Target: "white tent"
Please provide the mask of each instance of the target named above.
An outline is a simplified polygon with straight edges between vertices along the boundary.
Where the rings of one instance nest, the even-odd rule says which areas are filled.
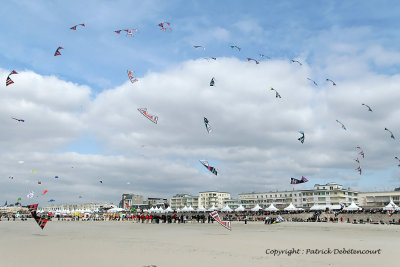
[[[277,208],[271,203],[269,207],[265,209],[265,211],[274,212],[279,211],[279,209]]]
[[[179,208],[178,207],[176,211],[179,213],[181,212],[181,209]]]
[[[236,212],[243,211],[245,211],[245,209],[241,204],[239,207],[235,209]]]
[[[291,202],[288,207],[284,208],[285,211],[294,211],[298,210]]]
[[[197,212],[203,212],[208,211],[201,205],[200,204],[197,210]]]
[[[185,205],[184,208],[181,209],[181,212],[187,212],[188,210],[188,209]]]
[[[124,209],[120,208],[115,207],[115,208],[110,209],[109,208],[108,213],[112,213],[124,211],[122,210]]]
[[[382,209],[384,210],[389,211],[396,211],[400,210],[400,208],[392,201],[394,200],[390,200],[390,203],[386,206]]]
[[[190,205],[188,209],[187,208],[188,212],[192,212],[195,211],[193,207]]]
[[[167,213],[169,212],[173,212],[172,208],[170,206],[168,207],[163,211]]]
[[[256,204],[256,206],[255,207],[251,209],[251,211],[255,211],[256,212],[260,210],[262,210],[262,208],[258,205],[260,204]]]
[[[233,211],[227,204],[225,207],[221,209],[221,211],[226,212],[232,212]]]
[[[354,200],[349,206],[344,208],[343,210],[350,211],[357,211],[363,209],[359,207],[354,203]]]
[[[320,205],[316,204],[315,204],[308,210],[313,211],[322,210],[326,210],[325,206]]]
[[[148,212],[153,213],[155,212],[155,208],[153,207],[151,207],[148,211]]]
[[[212,207],[207,210],[208,211],[213,211],[217,210],[215,206],[213,204]]]

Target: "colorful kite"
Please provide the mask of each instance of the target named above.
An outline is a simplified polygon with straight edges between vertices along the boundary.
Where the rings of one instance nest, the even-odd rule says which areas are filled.
[[[47,202],[55,202],[55,200],[53,199],[51,199]]]
[[[361,104],[365,106],[368,108],[368,111],[372,112],[372,110],[369,105],[367,105],[363,103]]]
[[[256,64],[258,64],[260,63],[256,60],[251,58],[247,58],[248,61],[255,61]]]
[[[60,177],[58,176],[53,177],[57,179]]]
[[[276,98],[281,98],[280,94],[273,88],[271,86],[270,90],[273,91],[275,91],[276,95]]]
[[[137,33],[138,30],[134,28],[132,29],[125,29],[123,30],[127,32],[126,36],[128,36],[133,37],[134,35],[133,36],[133,31],[136,31]]]
[[[311,81],[312,81],[315,86],[318,86],[318,84],[313,80],[309,78],[306,78]]]
[[[157,124],[158,120],[158,116],[151,115],[147,113],[147,108],[138,108],[138,111],[147,118],[154,123]]]
[[[172,31],[173,30],[171,26],[170,28],[171,24],[170,22],[162,22],[157,25],[164,31],[164,32],[168,29]]]
[[[293,60],[292,58],[291,62],[294,63],[296,62],[297,63],[301,66],[302,66],[302,63],[297,60]]]
[[[362,170],[360,165],[359,164],[358,168],[354,169],[358,171],[360,175],[362,174]]]
[[[365,156],[363,151],[360,146],[358,146],[355,148],[360,150],[360,152],[358,154],[362,156],[363,159],[364,157]]]
[[[298,139],[303,145],[305,137],[305,136],[303,131],[298,131],[298,132],[303,135],[299,138]]]
[[[385,130],[389,132],[391,134],[391,138],[394,139],[395,139],[394,135],[393,134],[389,129],[385,128]]]
[[[44,195],[49,191],[47,190],[43,190],[45,191],[41,194]]]
[[[212,130],[209,124],[209,122],[207,118],[205,116],[204,119],[204,123],[208,133],[210,133]]]
[[[356,158],[355,161],[360,164],[360,162],[358,158]]]
[[[72,30],[76,30],[78,25],[79,26],[85,27],[85,24],[79,24],[77,25],[76,25],[70,28]]]
[[[330,81],[334,87],[335,85],[336,87],[336,83],[330,79],[326,79],[326,81]]]
[[[201,49],[205,50],[205,47],[198,45],[194,45],[193,47],[197,49],[198,48],[203,48]]]
[[[235,45],[234,45],[229,46],[233,49],[236,48],[239,52],[241,49],[241,48]]]
[[[308,182],[308,179],[303,176],[302,177],[299,181],[299,179],[291,178],[291,184],[298,184]]]
[[[231,222],[229,221],[223,221],[221,220],[217,211],[214,211],[209,214],[213,217],[214,221],[215,220],[222,226],[229,230],[231,230]]]
[[[345,130],[347,130],[343,123],[342,124],[339,120],[335,120],[340,124],[341,124],[342,128]]]
[[[205,167],[211,172],[215,175],[217,175],[217,170],[213,167],[209,166],[208,161],[202,160],[200,160],[201,164]]]
[[[133,71],[131,70],[127,70],[128,75],[131,82],[132,83],[134,83],[138,81],[133,75]]]
[[[34,170],[30,170],[33,171],[31,172],[37,174],[38,172]]]
[[[215,84],[215,79],[213,76],[210,82],[210,86],[214,86]]]
[[[6,82],[6,86],[7,86],[14,83],[11,79],[10,76],[14,74],[18,74],[18,71],[17,73],[14,69],[7,77]]]
[[[115,33],[120,34],[120,32],[123,30],[118,30],[114,31]]]
[[[61,47],[58,47],[54,54],[54,56],[58,56],[61,55],[60,51],[58,50],[63,49],[65,48]]]
[[[36,214],[38,204],[34,204],[32,205],[26,206],[29,210],[32,216],[35,220],[41,229],[43,230],[43,229],[48,221],[48,219],[40,217]]]
[[[24,119],[20,119],[13,117],[11,118],[19,122],[24,122]]]

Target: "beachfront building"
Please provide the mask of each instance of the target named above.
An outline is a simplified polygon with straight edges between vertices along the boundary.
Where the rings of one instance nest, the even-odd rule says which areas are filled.
[[[134,194],[123,194],[122,197],[122,199],[120,203],[120,208],[128,208],[132,206],[134,207],[137,205],[143,205],[143,197],[142,195]]]
[[[400,191],[385,191],[383,192],[365,192],[359,193],[359,204],[364,208],[381,208],[387,205],[392,200],[396,205],[400,205]]]
[[[346,189],[341,185],[334,183],[329,183],[324,185],[315,184],[314,189],[302,190],[282,191],[258,193],[247,193],[239,194],[239,202],[247,209],[253,208],[257,203],[263,208],[267,208],[270,204],[274,204],[277,208],[281,209],[287,206],[291,203],[297,207],[306,209],[312,207],[314,204],[319,205],[339,205],[340,202],[348,206],[353,202],[358,203],[358,192],[350,189],[351,188]]]
[[[230,193],[225,192],[211,191],[206,191],[204,192],[199,192],[199,199],[198,203],[207,209],[211,208],[213,205],[218,209],[220,209],[224,207],[224,200],[230,199]]]
[[[147,200],[144,201],[144,204],[148,205],[150,207],[160,207],[164,208],[168,207],[169,203],[168,199],[164,198],[152,198],[148,197]]]
[[[192,207],[192,208],[197,209],[199,205],[199,196],[193,196],[189,194],[177,194],[171,198],[170,201],[170,208],[174,210],[181,209],[186,206],[187,207],[193,206]]]
[[[223,201],[223,207],[228,206],[232,209],[234,210],[235,209],[239,207],[241,203],[240,203],[238,199],[226,199],[224,200]]]

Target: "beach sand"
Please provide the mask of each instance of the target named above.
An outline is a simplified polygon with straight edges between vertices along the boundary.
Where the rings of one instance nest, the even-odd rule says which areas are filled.
[[[254,223],[232,222],[232,232],[225,229],[216,223],[211,224],[143,224],[113,221],[101,222],[74,222],[50,221],[42,232],[34,221],[16,222],[0,221],[0,267],[17,266],[41,267],[46,266],[139,266],[154,265],[158,267],[181,266],[389,266],[398,266],[398,246],[400,239],[400,226],[390,225],[357,225],[345,223],[292,223],[286,222],[273,225],[266,225],[260,222]],[[346,255],[334,254],[334,249],[360,249],[376,250],[381,248],[381,253],[373,255]],[[293,249],[301,249],[300,254],[288,256],[287,254],[276,256],[266,254],[266,249]],[[310,254],[306,249],[329,249],[333,252],[329,254]]]

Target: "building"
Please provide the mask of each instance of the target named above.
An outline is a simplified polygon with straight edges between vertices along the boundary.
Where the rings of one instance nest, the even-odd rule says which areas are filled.
[[[167,199],[165,198],[148,198],[142,203],[148,205],[150,207],[160,207],[164,208],[168,207],[169,203]]]
[[[132,206],[144,204],[143,201],[143,197],[142,195],[132,194],[123,194],[122,197],[122,199],[120,203],[120,207],[123,208],[127,208]]]
[[[198,203],[207,209],[211,208],[213,205],[218,209],[223,208],[224,206],[224,200],[230,199],[230,193],[224,192],[211,191],[207,191],[205,192],[199,192],[199,199]]]
[[[364,208],[382,208],[389,204],[392,199],[394,203],[399,206],[400,204],[400,191],[395,191],[373,192],[365,192],[359,193],[359,201],[360,205]]]
[[[239,207],[241,203],[240,203],[238,199],[225,199],[223,202],[223,207],[224,207],[228,205],[230,208],[234,210],[235,209]]]
[[[181,209],[186,206],[187,207],[193,206],[192,207],[192,208],[197,209],[199,205],[199,196],[194,196],[187,194],[177,194],[171,198],[170,201],[170,208],[174,210]]]
[[[346,205],[350,205],[352,201],[358,204],[358,192],[348,189],[343,188],[343,186],[335,183],[329,183],[324,185],[315,184],[314,189],[306,190],[278,191],[274,192],[254,193],[247,193],[239,194],[239,204],[241,204],[247,209],[253,208],[257,203],[263,208],[267,208],[270,204],[274,204],[277,208],[282,209],[286,207],[291,203],[297,207],[305,208],[306,209],[311,207],[315,204],[320,205],[338,205],[342,203]]]

